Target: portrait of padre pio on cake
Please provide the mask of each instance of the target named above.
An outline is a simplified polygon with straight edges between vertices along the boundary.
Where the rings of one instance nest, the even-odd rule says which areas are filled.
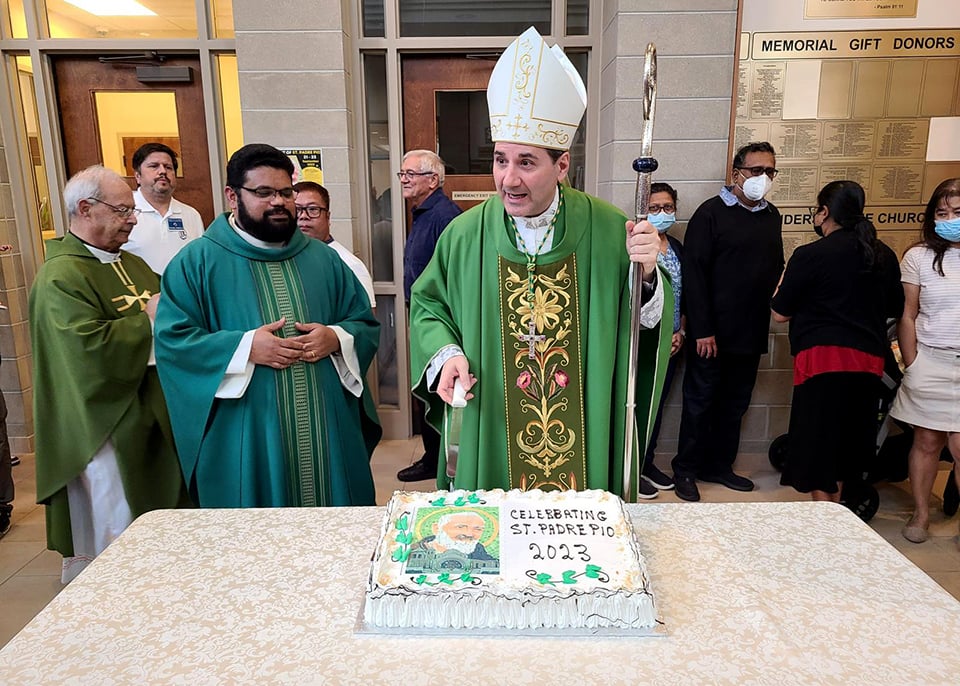
[[[405,573],[499,574],[499,509],[490,507],[474,507],[470,508],[441,506],[419,508],[416,513],[413,531],[415,536],[405,567]]]

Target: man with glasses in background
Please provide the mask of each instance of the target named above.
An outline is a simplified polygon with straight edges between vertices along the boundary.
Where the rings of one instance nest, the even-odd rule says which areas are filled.
[[[784,266],[781,217],[776,207],[765,199],[777,174],[775,152],[768,142],[746,144],[736,152],[732,166],[731,185],[722,187],[719,194],[701,204],[689,221],[685,235],[682,268],[688,340],[678,452],[672,462],[677,496],[691,502],[701,499],[695,480],[719,483],[736,491],[751,491],[754,487],[753,481],[734,473],[732,468],[739,448],[741,421],[750,403],[761,355],[767,351],[770,315],[770,301]]]
[[[295,209],[298,228],[306,235],[324,243],[334,250],[355,275],[367,294],[372,309],[376,307],[375,295],[372,279],[368,270],[361,260],[344,246],[333,238],[330,232],[330,198],[328,190],[318,183],[311,181],[296,182],[293,187],[296,192],[295,201]]]
[[[202,218],[196,209],[172,197],[177,185],[178,158],[175,151],[162,143],[151,142],[143,145],[135,151],[132,161],[138,188],[134,193],[135,206],[140,210],[139,221],[122,249],[142,257],[156,273],[161,274],[174,255],[189,241],[200,237],[204,229]]]
[[[444,174],[444,164],[439,156],[429,150],[414,150],[406,153],[402,159],[401,170],[397,175],[400,180],[403,197],[412,204],[412,226],[406,240],[404,252],[404,296],[409,311],[411,287],[431,260],[440,235],[453,218],[461,214],[461,209],[443,192]],[[414,395],[415,412],[421,417],[421,434],[424,446],[424,452],[420,459],[398,472],[397,479],[403,482],[409,482],[436,479],[439,458],[440,436],[426,421],[424,404]]]
[[[255,507],[375,505],[373,477],[368,463],[382,431],[364,378],[378,346],[379,324],[357,279],[336,254],[297,229],[291,160],[269,144],[249,144],[238,150],[228,161],[225,195],[231,211],[216,219],[201,239],[189,243],[171,262],[165,270],[156,327],[158,370],[170,401],[170,413],[184,474],[195,502],[202,507]]]
[[[124,178],[100,165],[78,172],[65,186],[63,194],[69,217],[69,233],[46,242],[46,261],[39,270],[30,293],[29,304],[34,371],[37,501],[46,505],[47,547],[64,555],[62,581],[70,581],[138,516],[150,510],[189,504],[174,445],[167,408],[153,360],[153,325],[159,297],[159,278],[141,258],[120,250],[138,220],[133,195]]]

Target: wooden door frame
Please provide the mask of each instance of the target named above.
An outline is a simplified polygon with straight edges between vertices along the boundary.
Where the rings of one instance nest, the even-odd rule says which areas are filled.
[[[120,66],[100,63],[97,55],[78,53],[50,55],[50,68],[54,86],[53,95],[59,116],[61,152],[64,162],[64,171],[67,178],[90,164],[103,163],[96,116],[95,91],[104,92],[175,92],[177,120],[181,149],[190,150],[189,175],[178,179],[177,199],[196,208],[207,225],[216,214],[215,193],[211,171],[211,156],[206,129],[207,116],[202,79],[202,67],[199,54],[173,55],[165,60],[164,66],[190,66],[194,71],[194,79],[189,83],[168,83],[144,84],[136,79],[133,66]],[[65,101],[61,82],[69,80],[83,84],[89,97]],[[125,177],[134,189],[136,185],[134,177]],[[125,83],[118,87],[118,80]]]
[[[488,81],[496,62],[492,59],[473,59],[464,54],[413,54],[401,56],[403,119],[403,151],[422,149],[437,151],[436,116],[436,91],[486,91]],[[446,174],[447,182],[464,183],[469,187],[462,190],[488,190],[494,188],[491,157],[491,171],[487,174]],[[457,201],[463,211],[479,204],[479,201]],[[420,127],[406,126],[407,122],[414,119],[431,123]],[[407,227],[410,226],[410,215],[407,207]],[[447,67],[456,66],[452,70]]]

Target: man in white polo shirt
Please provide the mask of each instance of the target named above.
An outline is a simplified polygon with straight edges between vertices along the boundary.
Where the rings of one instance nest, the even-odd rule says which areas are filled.
[[[141,211],[136,225],[123,249],[139,256],[158,274],[162,274],[168,263],[185,244],[203,234],[204,225],[200,215],[195,209],[173,198],[177,180],[178,159],[176,153],[169,147],[160,143],[151,142],[143,145],[133,155],[133,166],[139,187],[134,193],[135,206]]]

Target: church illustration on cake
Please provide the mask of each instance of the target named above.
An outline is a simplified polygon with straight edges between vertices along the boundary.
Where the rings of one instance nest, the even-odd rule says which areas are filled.
[[[414,531],[420,536],[411,546],[404,569],[405,573],[441,573],[460,574],[468,572],[475,574],[499,574],[500,568],[499,553],[499,513],[498,508],[426,507],[417,509]]]

